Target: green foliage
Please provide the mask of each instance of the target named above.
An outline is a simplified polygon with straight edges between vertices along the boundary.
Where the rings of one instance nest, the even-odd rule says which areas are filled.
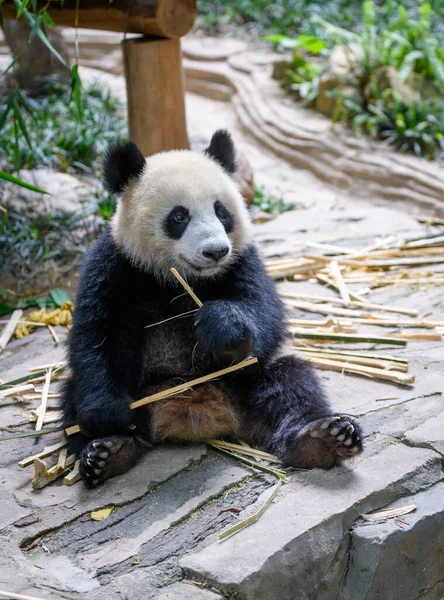
[[[384,139],[391,145],[403,151],[408,151],[427,158],[444,159],[444,99],[435,99],[422,100],[418,97],[412,105],[406,105],[392,89],[386,89],[379,98],[373,99],[365,104],[361,104],[354,99],[344,97],[344,106],[347,116],[355,132],[359,135],[365,132]]]
[[[354,46],[360,48],[362,52],[359,62],[364,72],[370,74],[379,66],[392,66],[396,68],[404,81],[413,71],[440,85],[444,85],[444,48],[432,32],[432,22],[439,18],[429,3],[422,3],[416,10],[408,12],[404,5],[392,0],[387,0],[380,8],[371,0],[364,0],[362,7],[362,21],[358,32],[352,31],[331,23],[318,15],[313,16],[311,21],[318,28],[318,35],[300,35],[293,39],[285,35],[266,36],[265,40],[270,41],[282,48],[292,48],[305,51],[313,55],[326,54],[336,45]]]
[[[274,197],[268,194],[265,190],[263,186],[255,186],[255,191],[253,201],[253,205],[258,207],[263,211],[274,215],[278,215],[291,210],[295,208],[294,204],[285,203],[283,199]]]
[[[319,93],[319,88],[320,78],[322,71],[322,66],[307,59],[299,52],[293,54],[291,67],[285,71],[285,77],[282,84],[297,92],[298,95],[304,104],[310,104],[315,100]]]
[[[72,91],[73,101],[70,101],[71,92],[68,86],[56,83],[43,98],[30,98],[23,90],[14,89],[6,106],[0,106],[3,115],[0,121],[0,160],[6,171],[22,168],[33,168],[39,166],[52,167],[62,171],[79,171],[93,172],[98,166],[98,159],[109,144],[126,136],[126,124],[120,103],[109,92],[93,86],[87,89],[80,96],[78,91]],[[74,84],[74,90],[79,90],[80,82]],[[19,128],[24,135],[18,137]],[[14,106],[19,108],[14,112]],[[27,111],[21,111],[20,106]]]
[[[259,35],[271,33],[293,36],[299,33],[311,35],[322,35],[322,30],[311,17],[318,16],[327,21],[353,32],[358,32],[362,27],[362,0],[277,0],[271,4],[268,0],[198,0],[199,20],[199,27],[211,33],[228,30],[242,33],[245,28]],[[437,16],[431,23],[431,33],[444,44],[444,3],[440,0],[430,0],[430,4]],[[408,15],[414,14],[421,2],[417,0],[405,0],[401,3]],[[382,0],[377,0],[376,5],[388,4]]]
[[[52,214],[42,214],[32,218],[25,214],[7,213],[0,224],[0,254],[2,258],[0,266],[0,274],[7,277],[12,276],[24,283],[42,275],[49,275],[53,280],[71,270],[75,261],[79,259],[97,233],[101,222],[90,213],[86,211],[80,214],[69,216],[56,212]]]
[[[343,120],[350,123],[357,134],[365,132],[384,139],[396,148],[429,158],[443,158],[444,106],[444,48],[433,34],[433,24],[438,18],[430,3],[425,2],[411,10],[394,0],[386,0],[382,6],[378,6],[371,0],[364,0],[362,7],[362,17],[360,26],[357,31],[351,31],[327,21],[317,14],[311,19],[318,29],[318,36],[300,35],[293,39],[282,35],[269,36],[265,38],[280,47],[296,49],[291,68],[287,71],[285,83],[298,92],[304,103],[314,103],[319,93],[319,83],[324,67],[301,53],[327,56],[335,45],[341,45],[350,50],[350,60],[355,62],[358,79],[355,95],[346,94],[340,89],[328,93],[338,99],[333,121]],[[398,87],[406,80],[408,85],[413,73],[419,79],[420,89],[414,101],[401,98],[399,92],[389,87]],[[387,66],[395,72],[391,80],[383,71]],[[396,76],[399,82],[396,86]]]
[[[100,197],[97,206],[97,212],[105,221],[109,221],[113,215],[115,211],[116,207],[116,199],[115,195],[108,191],[103,188],[100,193]]]

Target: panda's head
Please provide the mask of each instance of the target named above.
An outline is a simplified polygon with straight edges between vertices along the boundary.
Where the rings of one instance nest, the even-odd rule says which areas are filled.
[[[119,248],[137,264],[154,272],[158,275],[168,277],[172,266],[188,277],[213,277],[223,272],[250,241],[250,221],[244,201],[230,175],[236,170],[236,157],[234,145],[230,134],[224,130],[219,130],[213,136],[209,146],[203,154],[190,151],[173,151],[161,153],[145,158],[133,142],[128,142],[112,147],[107,153],[104,164],[104,182],[107,188],[119,196],[117,209],[112,222],[112,235]]]

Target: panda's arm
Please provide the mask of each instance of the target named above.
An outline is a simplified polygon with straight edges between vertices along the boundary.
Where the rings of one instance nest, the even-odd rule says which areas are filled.
[[[69,338],[69,363],[72,373],[63,397],[65,421],[71,419],[78,422],[83,432],[91,437],[108,434],[127,433],[132,417],[129,404],[134,397],[139,376],[141,351],[141,333],[144,327],[139,328],[128,292],[128,272],[115,252],[109,237],[105,234],[98,241],[85,260],[79,283],[72,327]]]
[[[198,311],[196,319],[197,324],[196,333],[200,345],[216,357],[226,356],[232,349],[234,357],[241,358],[250,353],[264,360],[273,352],[285,336],[283,305],[278,295],[274,282],[268,275],[255,247],[251,245],[242,254],[229,274],[211,289],[210,300]],[[235,354],[239,347],[241,354]]]

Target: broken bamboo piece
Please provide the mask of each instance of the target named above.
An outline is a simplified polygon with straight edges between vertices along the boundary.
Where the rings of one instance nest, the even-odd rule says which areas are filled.
[[[40,452],[34,455],[28,457],[22,460],[17,465],[22,468],[25,468],[33,464],[36,459],[41,459],[46,458],[52,454],[65,447],[68,443],[66,439],[61,439],[63,440],[51,446],[46,447]]]
[[[375,303],[370,303],[363,300],[361,301],[351,301],[350,305],[362,308],[388,312],[402,314],[414,317],[418,315],[418,311],[413,309],[404,308],[391,306],[387,306]],[[332,297],[313,294],[301,294],[292,292],[282,291],[280,293],[281,297],[298,300],[309,300],[337,304],[344,304],[343,299]]]
[[[408,366],[405,364],[397,362],[392,362],[370,358],[351,356],[345,356],[342,354],[331,351],[330,353],[322,349],[315,353],[309,352],[299,349],[296,353],[309,361],[311,358],[331,360],[334,360],[348,364],[353,364],[380,368],[384,370],[395,370],[403,372],[407,372]]]
[[[41,405],[37,408],[38,418],[36,424],[36,431],[40,431],[42,428],[47,406],[49,389],[51,381],[52,372],[52,368],[49,368],[45,377],[45,380],[42,392],[42,396]]]
[[[12,387],[8,389],[4,389],[0,390],[0,400],[9,397],[19,396],[23,396],[30,392],[36,392],[34,384],[26,384],[24,385],[20,385]]]
[[[74,484],[81,479],[79,468],[80,466],[80,462],[81,461],[77,460],[72,470],[65,476],[63,480],[64,484],[69,485],[69,486]]]
[[[335,260],[330,262],[329,271],[335,283],[335,286],[339,293],[346,306],[350,303],[351,297],[350,293],[347,286],[344,281],[338,262]]]
[[[76,455],[72,454],[65,459],[63,467],[59,463],[48,469],[44,461],[38,458],[34,462],[34,466],[35,470],[34,477],[32,481],[32,485],[33,489],[41,489],[54,481],[66,473],[75,463],[77,459]]]
[[[9,320],[3,330],[0,336],[0,353],[3,352],[15,331],[16,327],[20,320],[23,314],[23,310],[19,309],[14,311],[11,316]]]
[[[410,386],[414,384],[415,380],[415,376],[412,374],[402,373],[395,371],[391,371],[384,369],[350,363],[349,362],[317,358],[314,356],[310,357],[306,356],[307,360],[317,367],[321,369],[343,372],[347,372],[353,374],[366,376],[402,385],[406,385]]]
[[[282,485],[282,480],[278,480],[276,484],[272,489],[267,498],[261,505],[259,509],[255,511],[255,505],[244,510],[244,513],[251,513],[245,518],[238,522],[234,525],[227,528],[219,534],[219,541],[222,541],[248,526],[256,522],[272,503]]]
[[[222,440],[209,439],[204,442],[214,446],[218,446],[225,449],[234,451],[243,454],[275,463],[280,463],[281,461],[277,457],[265,452],[246,446],[222,441]]]
[[[319,333],[314,332],[308,329],[304,330],[303,328],[295,328],[291,330],[292,335],[297,338],[313,339],[314,340],[335,342],[354,343],[389,344],[403,346],[407,345],[407,340],[398,338],[391,336],[383,336],[385,337],[350,334],[341,334]]]

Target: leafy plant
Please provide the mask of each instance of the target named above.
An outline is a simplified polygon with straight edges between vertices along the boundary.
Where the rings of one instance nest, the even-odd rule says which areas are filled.
[[[8,277],[13,277],[19,280],[21,285],[43,275],[47,276],[53,281],[72,269],[74,261],[79,260],[92,240],[100,229],[102,222],[93,216],[90,211],[86,211],[70,216],[61,213],[43,214],[33,217],[23,214],[9,212],[0,224],[0,254],[2,258],[0,265],[0,275]]]
[[[1,108],[3,117],[0,132],[0,158],[5,170],[42,166],[55,168],[62,171],[74,171],[93,172],[98,166],[97,160],[103,153],[108,144],[123,138],[126,134],[126,123],[122,116],[122,107],[119,101],[112,96],[110,92],[94,86],[87,88],[75,103],[69,101],[71,93],[70,87],[62,84],[54,84],[48,95],[40,98],[31,98],[22,90],[16,91],[20,100],[27,109],[25,116],[21,118],[21,126],[26,135],[18,137],[15,117],[21,113],[14,113],[10,107],[11,102]],[[77,119],[80,110],[81,120]]]
[[[281,198],[277,198],[270,195],[266,192],[263,186],[255,186],[255,191],[252,205],[256,206],[263,211],[274,215],[278,215],[291,210],[295,208],[294,204],[287,203]]]
[[[243,36],[246,28],[251,35],[280,34],[291,37],[301,33],[323,37],[323,31],[316,21],[312,20],[312,16],[318,16],[331,23],[352,32],[359,32],[362,28],[362,0],[277,0],[271,4],[268,0],[198,0],[199,21],[199,29],[203,29],[210,33],[225,31]],[[437,17],[431,21],[431,32],[440,42],[444,44],[444,5],[442,0],[430,0],[430,4]],[[402,5],[410,16],[414,14],[420,4],[417,0],[403,0]],[[377,6],[388,4],[382,0],[377,0]],[[391,9],[381,9],[390,12]]]
[[[393,90],[387,89],[377,98],[365,104],[361,104],[352,98],[344,97],[344,108],[355,132],[359,135],[365,132],[384,139],[399,150],[413,152],[418,156],[437,159],[444,158],[444,99],[434,99],[422,100],[418,97],[412,105],[406,105]]]
[[[312,22],[318,27],[318,35],[300,35],[294,39],[279,34],[265,38],[280,47],[295,49],[291,67],[287,72],[285,83],[297,91],[304,103],[314,103],[319,94],[319,85],[325,68],[300,52],[326,57],[336,45],[341,45],[355,67],[354,77],[339,83],[338,89],[325,92],[337,99],[333,121],[343,120],[351,123],[355,132],[365,131],[386,140],[397,148],[430,158],[442,157],[442,139],[444,128],[444,49],[432,32],[436,16],[430,3],[424,2],[414,10],[407,10],[406,6],[394,0],[386,0],[381,7],[371,0],[364,0],[361,26],[358,31],[351,31],[327,21],[320,15],[312,16]],[[407,81],[407,94],[399,95],[403,84]],[[344,88],[355,87],[355,94],[345,93]]]

